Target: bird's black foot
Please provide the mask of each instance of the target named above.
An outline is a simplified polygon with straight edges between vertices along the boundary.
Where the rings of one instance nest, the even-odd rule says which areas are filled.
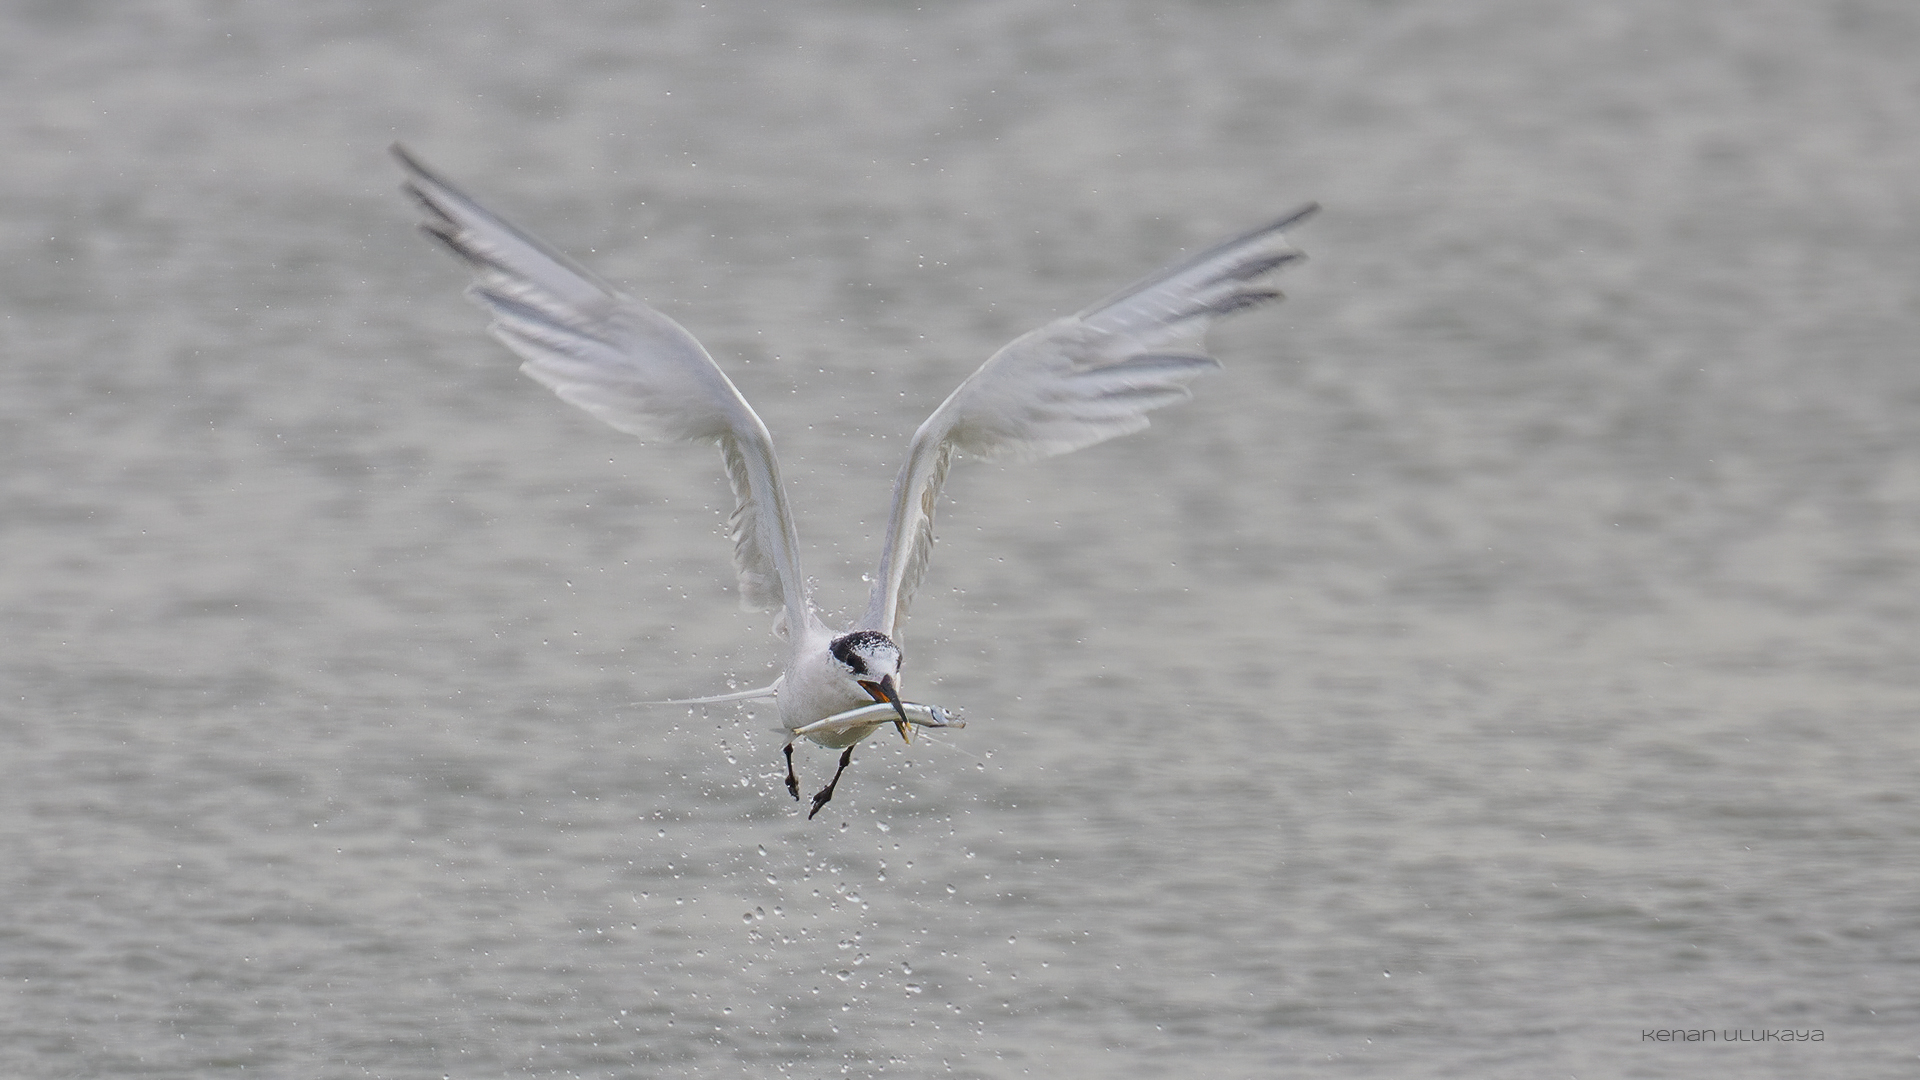
[[[809,821],[830,801],[833,795],[838,781],[850,763],[853,749],[850,745],[842,755],[837,769],[831,781],[819,792],[814,797],[812,807],[808,815]]]
[[[784,752],[787,766],[786,785],[792,796],[797,802],[800,798],[799,787],[793,764],[793,747],[791,743],[785,745]]]

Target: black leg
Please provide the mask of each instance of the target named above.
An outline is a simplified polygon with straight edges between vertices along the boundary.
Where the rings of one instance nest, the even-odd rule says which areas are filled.
[[[810,821],[831,799],[840,776],[850,764],[853,749],[850,745],[842,755],[837,769],[832,779],[814,798],[812,808],[808,816]]]
[[[793,745],[790,743],[785,746],[784,751],[787,767],[786,784],[794,799],[798,801],[800,797],[798,782],[793,765]]]

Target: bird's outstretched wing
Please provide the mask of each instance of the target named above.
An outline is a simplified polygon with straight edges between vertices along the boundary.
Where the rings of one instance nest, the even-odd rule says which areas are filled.
[[[805,582],[799,568],[797,536],[767,428],[699,343],[672,319],[620,293],[539,240],[492,214],[396,145],[391,150],[408,174],[406,187],[430,215],[421,227],[469,263],[476,278],[467,296],[493,316],[491,332],[523,359],[522,370],[566,400],[621,431],[645,438],[718,442],[737,503],[729,523],[742,605],[752,609],[784,609],[783,625],[801,627],[808,616]]]
[[[1149,411],[1190,397],[1189,381],[1220,365],[1205,353],[1204,333],[1215,318],[1283,296],[1258,279],[1304,255],[1289,245],[1283,232],[1318,210],[1311,204],[1264,226],[1217,245],[1180,264],[1157,273],[1071,317],[1056,320],[1007,344],[956,389],[916,431],[895,484],[888,531],[862,626],[896,637],[932,551],[934,510],[954,453],[1035,458],[1062,454],[1147,427]]]
[[[782,684],[780,680],[776,680],[772,685],[753,689],[685,699],[669,699],[631,702],[632,706],[655,705],[693,705],[727,703],[777,698]]]

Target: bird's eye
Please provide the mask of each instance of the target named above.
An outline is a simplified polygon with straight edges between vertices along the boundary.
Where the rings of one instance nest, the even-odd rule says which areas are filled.
[[[865,660],[854,648],[856,642],[853,634],[834,640],[828,648],[831,655],[856,675],[866,674],[867,670]]]
[[[893,650],[897,654],[897,649],[886,636],[876,631],[864,630],[846,634],[830,642],[829,653],[857,675],[867,674],[870,669],[868,661],[880,659],[883,648]]]

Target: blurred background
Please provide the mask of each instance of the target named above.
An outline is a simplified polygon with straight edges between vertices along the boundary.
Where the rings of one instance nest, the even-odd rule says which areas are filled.
[[[1920,364],[1920,9],[1901,1],[1053,3],[244,3],[42,0],[0,13],[0,907],[0,1071],[19,1076],[270,1076],[1907,1077],[1920,1054],[1920,736]],[[1004,341],[1220,237],[1317,199],[1287,303],[1224,323],[1210,339],[1225,367],[1142,434],[1042,464],[959,463],[932,570],[903,636],[910,697],[964,711],[965,732],[866,744],[829,810],[810,823],[786,795],[770,709],[635,709],[630,701],[762,684],[778,654],[765,617],[737,610],[723,525],[731,501],[710,448],[640,445],[552,398],[484,334],[459,265],[421,239],[385,148],[394,140],[700,336],[775,432],[821,602],[857,611],[905,438],[940,398]],[[1820,1042],[1661,1045],[1643,1030],[1821,1031]],[[809,789],[834,758],[800,751]]]

